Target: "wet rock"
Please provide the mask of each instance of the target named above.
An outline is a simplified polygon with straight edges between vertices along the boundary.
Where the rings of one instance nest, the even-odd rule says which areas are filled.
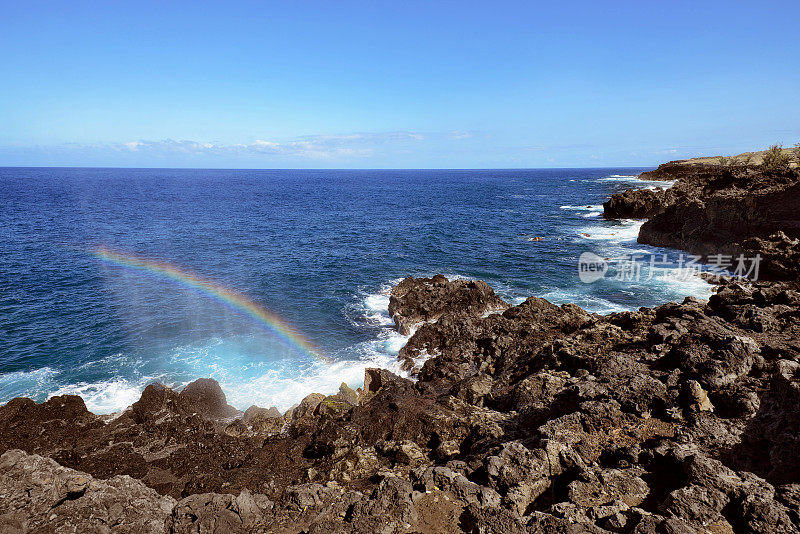
[[[205,418],[210,419],[231,419],[242,413],[233,407],[227,404],[226,397],[218,383],[212,379],[201,379],[192,382],[185,387],[178,396],[178,402],[182,410],[186,413],[196,413]]]
[[[663,190],[664,189],[654,190],[647,189],[639,190],[629,189],[622,193],[613,194],[610,199],[603,204],[604,216],[608,218],[649,218],[661,213],[670,205],[676,201],[677,192],[671,189]]]
[[[395,321],[398,331],[407,336],[416,325],[437,320],[445,314],[454,313],[471,316],[480,316],[491,311],[500,311],[508,307],[485,282],[479,281],[454,280],[450,281],[442,275],[437,275],[431,278],[406,278],[392,289],[389,306],[389,314]]]

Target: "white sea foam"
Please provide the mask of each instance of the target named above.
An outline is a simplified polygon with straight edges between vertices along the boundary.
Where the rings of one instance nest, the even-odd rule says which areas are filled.
[[[306,396],[312,393],[334,394],[343,382],[354,389],[363,385],[364,371],[367,367],[382,367],[384,361],[340,361],[330,365],[315,366],[299,374],[291,375],[275,370],[245,381],[222,378],[219,382],[228,399],[229,403],[242,410],[254,404],[264,407],[274,406],[283,411],[298,403]]]
[[[599,178],[598,181],[626,181],[641,180],[638,175],[610,175],[605,177]]]
[[[26,396],[32,398],[40,398],[47,391],[52,388],[56,377],[61,373],[57,370],[46,366],[38,369],[27,371],[17,371],[0,374],[0,398],[8,398],[18,396]]]
[[[649,185],[639,187],[645,189],[654,189],[658,187],[667,188],[672,186],[677,181],[673,180],[645,180],[639,177],[639,175],[610,175],[608,176],[597,179],[597,181],[604,182],[621,182],[626,183],[647,184]]]
[[[364,317],[369,323],[379,325],[390,326],[395,324],[388,313],[389,297],[389,290],[367,295],[364,299],[364,306],[365,312]]]
[[[560,289],[556,289],[538,296],[558,305],[571,303],[575,304],[588,311],[601,314],[606,314],[628,310],[629,308],[602,298],[590,295],[574,290]]]
[[[573,211],[594,211],[603,209],[603,205],[564,205],[559,207],[560,209]]]
[[[609,221],[599,225],[585,227],[578,230],[579,234],[579,238],[594,241],[607,241],[616,244],[630,242],[636,242],[641,227],[645,222],[641,220],[624,219],[617,221]]]
[[[588,213],[581,216],[585,218],[591,218],[596,217],[602,215],[602,212],[598,211],[592,211]]]
[[[121,378],[90,383],[83,383],[65,385],[60,387],[49,396],[72,394],[82,397],[88,409],[92,412],[98,414],[105,414],[122,411],[140,398],[143,389],[155,380],[154,378],[143,378],[133,381]]]
[[[676,181],[649,181],[648,185],[639,188],[643,189],[651,190],[662,189],[667,189],[673,186]]]
[[[665,268],[654,268],[653,280],[656,286],[660,286],[671,293],[694,297],[699,299],[706,300],[713,294],[714,285],[709,283],[694,271],[689,269]]]

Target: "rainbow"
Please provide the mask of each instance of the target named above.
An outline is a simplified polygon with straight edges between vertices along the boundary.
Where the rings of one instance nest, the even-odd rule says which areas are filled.
[[[282,342],[296,351],[327,364],[333,363],[331,359],[326,356],[298,331],[280,317],[270,312],[246,296],[228,289],[210,280],[202,278],[186,270],[165,262],[148,259],[131,254],[114,251],[104,247],[97,247],[91,251],[95,257],[106,263],[152,274],[174,282],[188,289],[205,295],[233,310],[244,314],[252,318],[261,326],[278,337]]]

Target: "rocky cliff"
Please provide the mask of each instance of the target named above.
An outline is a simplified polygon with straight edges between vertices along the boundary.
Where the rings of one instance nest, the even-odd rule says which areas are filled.
[[[615,195],[604,205],[606,218],[648,218],[639,233],[639,243],[682,249],[704,257],[717,254],[753,257],[759,253],[762,257],[760,278],[774,280],[796,280],[800,274],[800,172],[793,170],[768,171],[759,167],[729,166],[673,162],[641,175],[643,179],[676,180],[675,185],[665,190],[631,190]]]

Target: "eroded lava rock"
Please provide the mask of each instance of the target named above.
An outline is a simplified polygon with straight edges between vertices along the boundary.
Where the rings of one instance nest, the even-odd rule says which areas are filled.
[[[111,511],[118,491],[141,495],[166,532],[778,532],[797,532],[800,519],[800,467],[796,453],[800,439],[800,288],[796,282],[768,283],[723,282],[709,303],[693,300],[601,317],[572,305],[558,306],[537,298],[492,314],[469,298],[464,309],[441,307],[442,295],[457,294],[469,285],[439,279],[423,309],[439,316],[420,325],[404,350],[436,353],[422,365],[417,382],[401,378],[385,370],[368,369],[362,390],[311,396],[288,414],[254,408],[231,422],[223,395],[200,395],[204,409],[184,404],[180,393],[151,385],[133,407],[112,419],[89,414],[79,397],[56,397],[42,404],[19,398],[0,408],[0,447],[7,452],[0,473],[9,489],[25,486],[32,475],[19,465],[36,464],[34,470],[62,471],[103,488],[108,497],[66,499],[51,525],[95,525],[82,511],[84,503]],[[2,511],[7,525],[36,525],[50,517],[39,503],[16,499]],[[47,507],[82,488],[48,496]]]

